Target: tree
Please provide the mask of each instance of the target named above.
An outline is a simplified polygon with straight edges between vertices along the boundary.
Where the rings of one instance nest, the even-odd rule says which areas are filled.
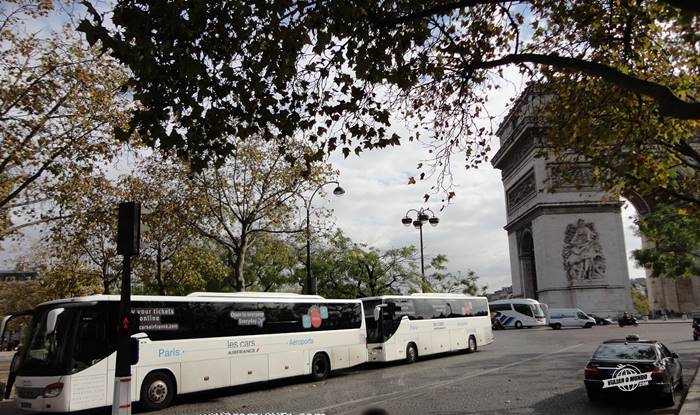
[[[238,291],[244,291],[246,287],[244,267],[249,247],[263,234],[285,234],[301,232],[301,228],[294,220],[300,195],[315,184],[323,183],[330,172],[326,165],[316,165],[306,179],[302,179],[301,166],[293,164],[275,149],[274,145],[258,138],[249,137],[246,141],[239,143],[226,164],[207,170],[195,176],[192,182],[194,194],[203,201],[203,215],[197,226],[201,233],[219,244],[227,252],[228,264],[232,269],[231,286]],[[296,146],[293,156],[301,159],[306,154],[304,147]]]
[[[136,290],[145,294],[176,295],[185,295],[198,291],[220,291],[229,272],[222,258],[221,252],[214,247],[201,241],[195,241],[183,246],[173,253],[168,261],[169,265],[167,272],[163,274],[161,282],[154,280],[155,273],[144,272],[139,274],[141,286]]]
[[[580,77],[553,77],[549,79],[547,86],[537,86],[538,93],[547,95],[547,102],[540,112],[541,117],[540,124],[545,126],[548,147],[552,152],[550,158],[557,162],[551,166],[558,166],[558,176],[582,186],[599,185],[614,194],[619,194],[633,199],[641,197],[649,207],[661,203],[680,203],[700,215],[700,139],[696,136],[700,123],[679,120],[668,117],[660,117],[656,109],[648,105],[637,95],[597,80]]]
[[[561,2],[543,0],[357,1],[230,3],[153,3],[146,0],[118,0],[109,29],[96,11],[79,26],[91,42],[101,41],[118,60],[133,70],[134,98],[143,104],[134,111],[127,133],[136,129],[154,146],[177,149],[197,165],[226,157],[238,140],[256,134],[270,140],[284,139],[306,130],[308,140],[317,146],[316,160],[326,152],[340,150],[345,154],[400,144],[401,138],[391,124],[395,110],[410,125],[409,139],[426,129],[431,134],[429,162],[420,165],[429,172],[439,171],[438,181],[449,180],[450,156],[459,152],[466,168],[476,167],[487,158],[494,119],[487,104],[490,93],[503,85],[505,67],[516,67],[526,80],[598,81],[634,100],[635,105],[627,107],[630,113],[639,107],[656,118],[676,120],[674,133],[697,129],[700,120],[698,46],[700,19],[696,3],[688,1],[634,1],[576,0]],[[661,140],[667,145],[690,137],[674,134]]]
[[[75,175],[84,174],[111,160],[121,148],[113,140],[113,128],[126,125],[126,98],[120,91],[128,78],[116,61],[96,48],[88,46],[71,27],[67,26],[60,32],[46,35],[26,31],[25,24],[35,24],[34,20],[47,15],[52,9],[52,1],[17,1],[4,2],[0,15],[0,151],[0,239],[22,228],[57,218],[52,209],[37,208],[38,203],[52,199],[54,190]],[[9,219],[23,218],[23,222],[12,224]]]
[[[384,251],[366,245],[352,242],[341,230],[337,230],[325,243],[324,247],[314,254],[312,258],[312,271],[318,282],[318,290],[320,295],[333,298],[355,298],[412,292],[418,291],[421,285],[416,256],[416,248],[413,246],[391,249]],[[298,274],[298,280],[303,280],[303,270],[299,269]]]
[[[142,158],[137,162],[133,174],[122,177],[118,184],[126,199],[141,203],[142,216],[141,248],[135,271],[136,275],[155,293],[166,295],[175,290],[182,292],[183,286],[201,286],[204,277],[200,275],[196,277],[189,275],[198,282],[182,283],[185,276],[176,274],[182,267],[182,261],[194,254],[203,253],[206,257],[194,262],[206,265],[217,261],[212,258],[211,249],[207,249],[206,244],[200,243],[194,222],[199,218],[201,202],[194,197],[188,184],[187,169],[182,163],[170,162],[156,153]],[[216,279],[217,272],[213,271]]]
[[[431,259],[429,273],[426,278],[430,292],[447,293],[455,293],[473,295],[481,294],[486,292],[487,286],[480,287],[476,284],[479,278],[473,270],[469,270],[463,275],[460,271],[456,276],[454,273],[447,271],[447,264],[448,260],[445,255],[440,254]]]
[[[102,174],[84,177],[77,177],[60,187],[56,201],[63,218],[54,222],[47,237],[51,257],[59,259],[61,263],[73,264],[74,269],[91,271],[99,277],[103,294],[109,294],[116,288],[121,276],[121,258],[116,251],[117,223],[117,207],[119,202],[123,200],[123,194],[118,187]]]
[[[642,316],[649,315],[650,309],[648,298],[645,294],[636,289],[632,288],[631,293],[633,304],[635,311]]]
[[[290,242],[280,238],[279,235],[266,234],[261,235],[251,244],[250,251],[245,264],[244,271],[246,286],[246,290],[261,291],[266,292],[283,291],[295,286],[297,282],[294,272],[301,265],[296,251]]]
[[[637,218],[635,222],[640,232],[647,240],[649,247],[633,251],[633,255],[638,265],[651,270],[653,277],[688,278],[700,274],[700,217],[690,214],[687,210],[667,205],[661,205],[648,215]]]

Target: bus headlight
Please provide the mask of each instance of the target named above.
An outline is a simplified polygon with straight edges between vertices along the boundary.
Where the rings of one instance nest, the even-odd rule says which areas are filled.
[[[62,391],[64,384],[60,382],[56,382],[58,383],[52,383],[45,387],[43,395],[46,398],[53,398],[59,396]]]

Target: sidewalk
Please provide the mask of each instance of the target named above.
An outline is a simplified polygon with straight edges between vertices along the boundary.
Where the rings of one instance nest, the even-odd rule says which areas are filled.
[[[694,375],[688,388],[687,394],[681,406],[679,411],[679,415],[696,415],[700,414],[700,380],[698,377],[698,372],[700,369],[700,365]]]

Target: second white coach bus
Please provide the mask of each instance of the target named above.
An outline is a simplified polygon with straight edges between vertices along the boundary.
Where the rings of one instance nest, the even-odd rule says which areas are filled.
[[[519,329],[524,327],[543,326],[547,324],[546,317],[547,306],[534,299],[520,298],[492,301],[490,304],[490,311],[498,313],[497,318],[503,327],[513,327]]]
[[[401,360],[411,363],[421,356],[460,350],[476,351],[478,347],[493,342],[493,337],[487,299],[483,297],[474,297],[457,294],[415,294],[408,296],[389,296],[362,298],[365,313],[369,358],[369,362],[383,362]]]
[[[186,297],[132,296],[132,314],[139,317],[132,338],[138,338],[138,362],[132,366],[131,398],[151,410],[167,407],[178,394],[301,375],[311,375],[314,380],[324,379],[332,370],[358,365],[367,361],[366,336],[362,305],[359,300],[329,300],[321,297],[290,294],[234,294],[197,293]],[[24,346],[16,380],[17,406],[22,409],[46,412],[69,412],[112,405],[113,396],[119,297],[100,295],[47,302],[36,308],[28,341]]]

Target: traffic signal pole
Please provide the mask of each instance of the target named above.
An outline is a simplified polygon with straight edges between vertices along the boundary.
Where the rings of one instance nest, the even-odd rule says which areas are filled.
[[[114,393],[112,407],[112,415],[131,415],[131,341],[130,336],[132,325],[138,323],[131,316],[130,308],[131,286],[131,257],[139,254],[140,236],[140,204],[132,202],[119,203],[119,214],[117,240],[117,252],[123,256],[123,263],[119,312],[117,357],[115,370]]]

